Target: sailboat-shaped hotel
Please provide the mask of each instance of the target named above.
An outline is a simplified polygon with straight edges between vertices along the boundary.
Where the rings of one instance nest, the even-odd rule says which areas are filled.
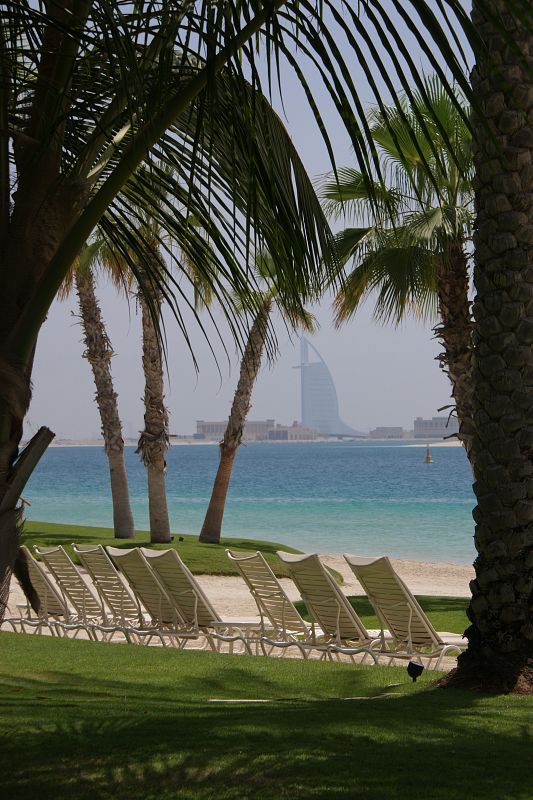
[[[343,422],[339,415],[337,392],[330,372],[322,357],[308,339],[302,336],[301,341],[300,357],[301,385],[301,420],[303,426],[317,430],[320,434],[346,436],[361,436],[361,433],[353,429]],[[311,360],[310,352],[315,356],[317,360]]]

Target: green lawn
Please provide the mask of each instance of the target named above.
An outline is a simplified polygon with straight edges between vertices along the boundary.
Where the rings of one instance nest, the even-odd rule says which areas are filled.
[[[425,672],[416,685],[409,682],[404,669],[355,667],[351,665],[194,653],[2,633],[0,637],[0,735],[0,796],[16,800],[228,800],[254,798],[346,798],[396,800],[401,798],[511,800],[530,800],[532,795],[531,754],[533,699],[526,697],[481,697],[470,693],[431,688],[434,673]],[[271,700],[266,703],[231,704],[210,701],[237,698]]]
[[[70,556],[74,557],[70,546],[72,542],[87,544],[98,543],[120,547],[142,546],[166,549],[170,546],[175,548],[194,574],[231,575],[237,574],[237,570],[227,557],[225,548],[252,553],[261,550],[275,573],[281,577],[288,577],[287,568],[276,555],[276,551],[281,549],[290,552],[299,552],[283,544],[259,540],[235,538],[223,538],[219,545],[199,543],[197,535],[175,534],[171,545],[152,545],[147,531],[138,531],[135,540],[114,540],[112,529],[76,525],[36,522],[25,522],[23,539],[26,546],[41,545],[45,546],[64,545]]]

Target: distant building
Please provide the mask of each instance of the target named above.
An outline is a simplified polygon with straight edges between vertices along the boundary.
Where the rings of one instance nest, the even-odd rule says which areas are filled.
[[[414,439],[430,439],[445,438],[451,436],[459,432],[459,424],[457,418],[445,416],[438,416],[426,420],[418,416],[414,421]]]
[[[193,438],[208,440],[219,441],[223,438],[227,425],[228,420],[220,421],[210,421],[198,420],[196,424],[197,431]],[[275,427],[275,419],[268,419],[263,421],[247,421],[244,428],[243,439],[249,441],[256,441],[267,440],[269,431]]]
[[[301,413],[302,425],[327,435],[351,435],[358,436],[363,435],[344,424],[339,415],[338,400],[334,382],[327,366],[318,352],[306,338],[301,337],[301,362],[299,366],[301,373]],[[319,361],[311,361],[309,357],[310,348]]]
[[[316,439],[319,435],[317,431],[314,429],[300,425],[296,420],[291,426],[276,425],[275,428],[270,430],[268,436],[269,440],[274,441],[307,441]]]
[[[372,439],[400,439],[404,437],[404,431],[403,427],[393,427],[381,426],[374,429],[375,430],[370,431],[369,436]]]

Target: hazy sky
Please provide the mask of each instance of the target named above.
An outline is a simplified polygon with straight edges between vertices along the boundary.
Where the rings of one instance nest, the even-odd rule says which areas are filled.
[[[378,425],[400,425],[411,429],[414,416],[430,417],[449,402],[449,384],[435,360],[441,348],[432,338],[431,326],[409,321],[399,328],[377,325],[371,320],[373,304],[369,301],[360,311],[355,320],[336,331],[332,324],[330,297],[314,310],[321,328],[312,341],[328,365],[337,389],[341,415],[346,423],[364,432]],[[81,329],[76,316],[75,296],[53,306],[41,334],[35,362],[33,399],[28,418],[27,433],[43,424],[52,428],[58,437],[83,438],[98,434],[100,427],[89,363],[82,358]],[[220,344],[216,344],[220,373],[202,335],[191,319],[190,333],[200,370],[197,374],[176,323],[169,317],[166,323],[170,380],[166,396],[171,415],[171,433],[193,433],[196,419],[226,419],[238,376],[238,359],[230,337],[225,337],[231,360],[230,365]],[[102,279],[98,288],[103,312],[116,354],[112,364],[126,436],[136,436],[142,425],[142,382],[140,342],[140,320],[134,301],[128,304]],[[291,341],[278,319],[280,356],[274,365],[264,364],[254,394],[250,419],[274,418],[283,424],[300,418],[299,371],[292,368],[299,362],[298,340]],[[328,156],[302,92],[288,68],[283,77],[286,123],[312,178],[330,170]],[[313,86],[327,123],[339,165],[354,164],[347,136],[317,78]],[[359,81],[360,71],[354,60],[353,75]],[[360,79],[361,93],[365,97],[364,82]],[[371,104],[371,94],[366,92],[367,105]]]

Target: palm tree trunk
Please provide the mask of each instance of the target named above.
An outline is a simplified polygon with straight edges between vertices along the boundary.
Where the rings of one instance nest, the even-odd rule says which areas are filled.
[[[86,349],[83,355],[90,363],[96,387],[96,399],[100,415],[104,444],[109,466],[113,512],[115,538],[133,538],[135,534],[124,456],[124,444],[117,402],[117,395],[114,389],[110,365],[110,361],[114,353],[106,331],[101,312],[95,293],[94,280],[90,270],[81,270],[76,273],[76,287],[79,303],[84,334],[84,342]]]
[[[474,430],[472,403],[472,386],[471,382],[472,362],[472,322],[469,298],[469,279],[467,257],[462,247],[458,245],[452,247],[437,277],[438,308],[441,322],[434,330],[444,347],[444,351],[438,358],[441,368],[448,376],[452,386],[452,394],[455,404],[455,410],[459,423],[459,437],[466,451],[468,458],[471,459],[472,441]]]
[[[209,504],[199,538],[200,542],[216,543],[220,542],[223,517],[226,499],[236,452],[241,442],[246,419],[251,406],[251,395],[260,367],[267,333],[268,319],[272,303],[268,299],[259,311],[251,328],[240,367],[240,375],[224,437],[220,444],[220,460]]]
[[[9,596],[11,576],[13,572],[19,551],[20,540],[19,537],[19,515],[15,509],[9,509],[0,514],[0,539],[1,543],[0,554],[0,624],[4,617],[8,602]],[[32,591],[31,583],[28,578],[28,590]]]
[[[151,286],[152,302],[150,308],[143,296],[139,295],[142,317],[143,343],[143,355],[142,360],[145,379],[144,404],[145,402],[144,427],[139,439],[137,452],[147,468],[148,484],[150,532],[151,542],[167,543],[171,541],[165,481],[166,464],[165,455],[169,445],[168,414],[164,401],[164,387],[162,355],[155,323],[161,316],[161,296],[157,288]]]
[[[474,281],[477,293],[473,308],[476,323],[474,337],[473,400],[475,427],[472,447],[477,505],[475,509],[476,579],[471,582],[472,597],[469,607],[468,650],[460,657],[457,670],[447,679],[447,684],[496,691],[533,692],[533,371],[533,172],[532,159],[533,135],[528,115],[533,105],[533,90],[528,59],[533,47],[533,38],[524,23],[511,15],[507,3],[497,0],[490,4],[493,16],[502,15],[502,23],[497,26],[484,13],[485,3],[474,2],[473,20],[491,55],[491,63],[479,62],[471,78],[491,131],[486,130],[483,120],[474,115],[473,122],[479,140],[476,150],[476,224]],[[510,47],[502,33],[503,23],[514,44]],[[513,46],[525,56],[523,65]]]

